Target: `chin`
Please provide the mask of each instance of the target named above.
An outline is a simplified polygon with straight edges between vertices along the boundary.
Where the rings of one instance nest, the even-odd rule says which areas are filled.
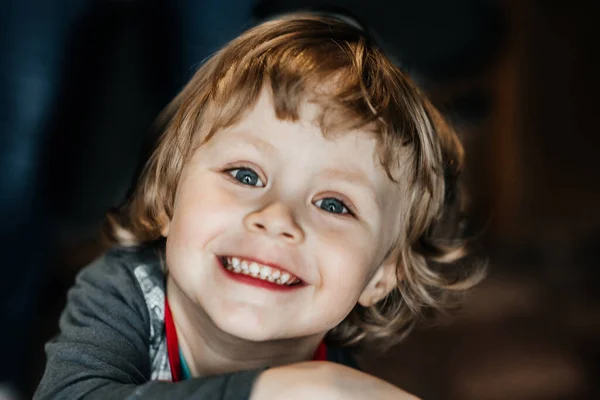
[[[273,321],[266,321],[254,313],[250,312],[246,311],[232,314],[222,314],[213,320],[219,329],[228,334],[241,339],[256,342],[263,342],[273,340],[282,339],[283,334],[280,330],[281,327],[272,327]]]

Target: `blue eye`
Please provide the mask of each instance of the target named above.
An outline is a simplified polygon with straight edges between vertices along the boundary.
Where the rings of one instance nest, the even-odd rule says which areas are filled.
[[[325,198],[317,201],[315,204],[318,207],[330,213],[337,214],[350,214],[348,209],[343,202],[337,199],[333,198]]]
[[[257,173],[252,170],[248,168],[238,168],[226,171],[239,182],[245,185],[259,187],[263,187],[264,185]]]

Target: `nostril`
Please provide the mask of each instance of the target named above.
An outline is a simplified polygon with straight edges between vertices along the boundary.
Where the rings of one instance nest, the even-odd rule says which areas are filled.
[[[266,230],[266,228],[263,224],[259,223],[255,223],[255,225],[254,223],[255,227],[261,230]]]

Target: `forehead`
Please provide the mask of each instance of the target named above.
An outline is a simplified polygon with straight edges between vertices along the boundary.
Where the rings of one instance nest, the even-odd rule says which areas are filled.
[[[209,147],[224,146],[229,147],[250,146],[267,153],[284,152],[288,158],[305,158],[320,162],[335,161],[339,164],[351,167],[375,170],[380,168],[378,164],[376,155],[377,141],[375,137],[367,131],[357,130],[324,135],[317,120],[322,116],[322,107],[309,101],[304,101],[298,106],[299,116],[298,120],[281,119],[276,116],[272,98],[267,89],[263,90],[254,105],[244,112],[243,116],[235,123],[217,130],[214,136],[206,143]]]

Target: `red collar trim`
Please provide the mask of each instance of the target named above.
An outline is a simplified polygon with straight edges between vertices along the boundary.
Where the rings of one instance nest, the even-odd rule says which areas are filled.
[[[177,382],[181,380],[182,375],[180,362],[178,338],[172,315],[166,294],[165,295],[165,325],[167,348],[169,363],[171,369],[172,379],[173,382]],[[313,361],[327,361],[327,348],[323,340],[319,345],[313,357]]]
[[[324,342],[325,341],[321,341],[313,357],[312,361],[327,361],[327,348]]]
[[[169,304],[165,293],[165,325],[167,349],[168,356],[173,382],[177,382],[181,380],[181,368],[179,354],[178,338]]]

